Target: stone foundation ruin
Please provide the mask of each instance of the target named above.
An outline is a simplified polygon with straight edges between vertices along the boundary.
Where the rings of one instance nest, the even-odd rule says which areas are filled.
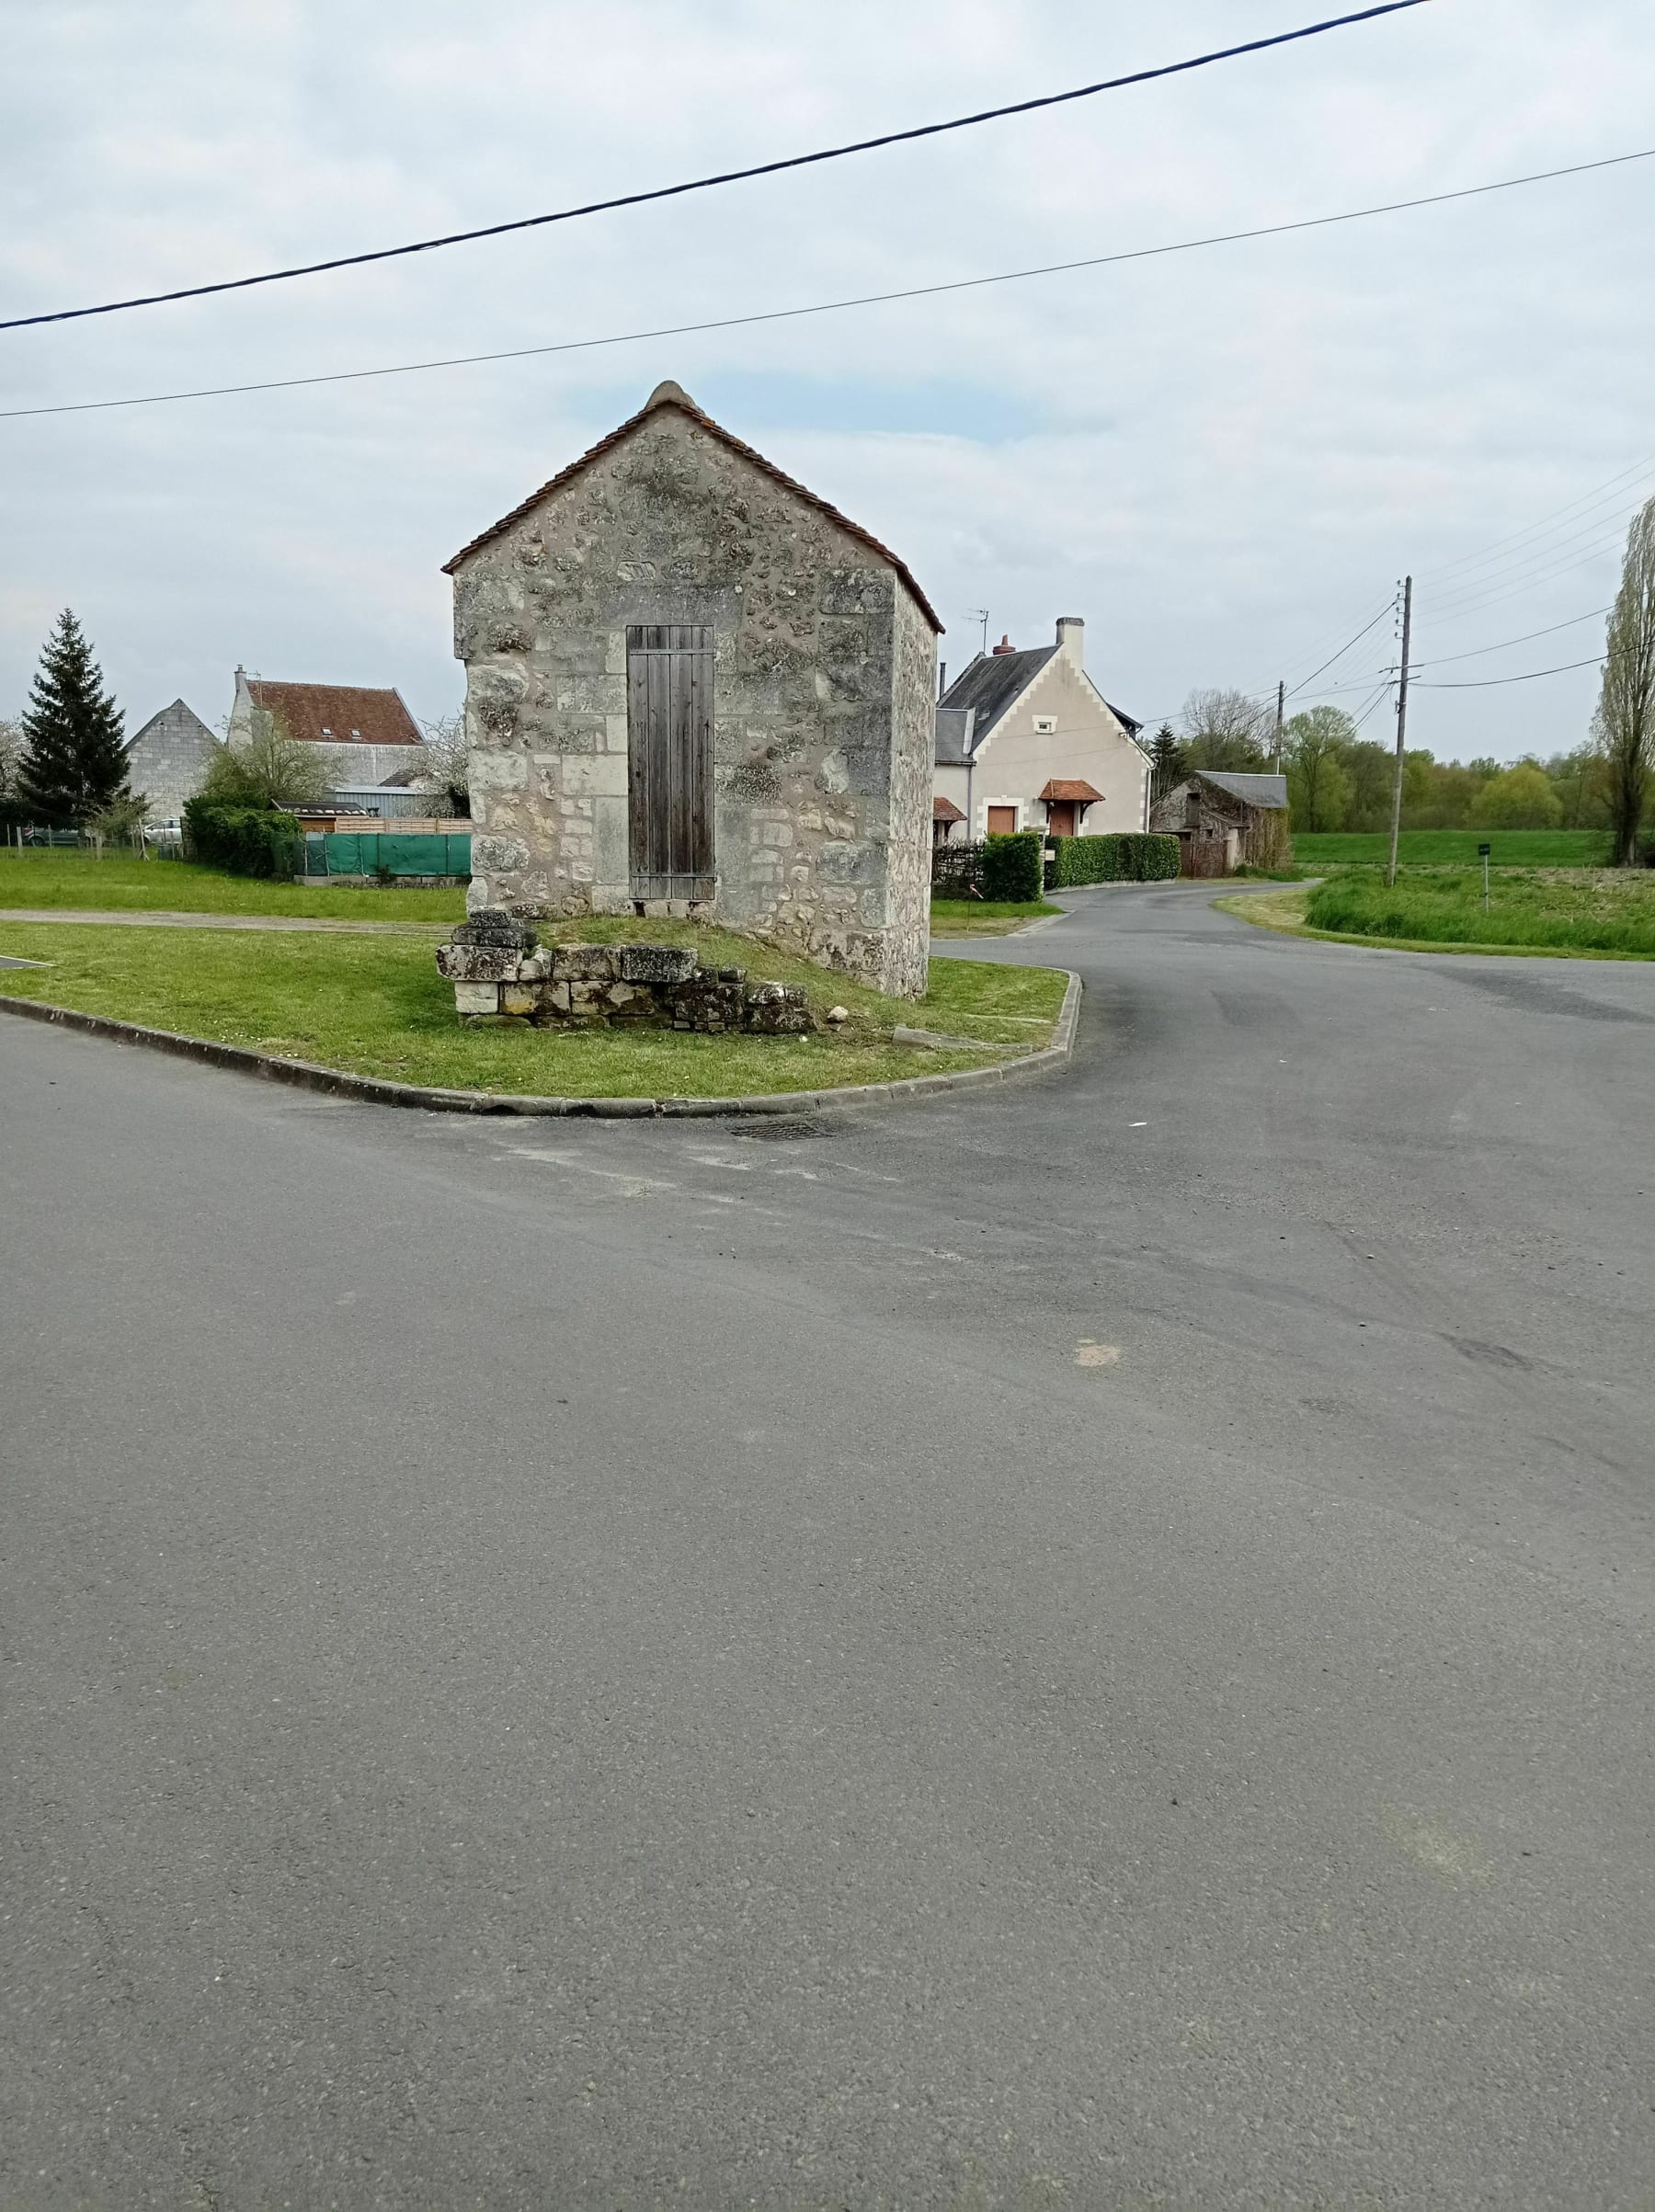
[[[703,1033],[804,1034],[815,1027],[805,989],[775,981],[750,981],[743,967],[702,968],[692,947],[637,942],[541,946],[533,927],[508,910],[475,913],[436,953],[438,971],[454,986],[456,1013],[462,1021],[499,1016],[546,1027],[654,1026]]]

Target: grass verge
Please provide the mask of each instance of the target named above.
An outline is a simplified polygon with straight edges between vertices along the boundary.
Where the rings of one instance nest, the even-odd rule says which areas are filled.
[[[1003,936],[1012,934],[1033,920],[1062,913],[1062,908],[1044,900],[1021,903],[933,899],[930,906],[930,924],[933,936],[949,939],[980,936]]]
[[[991,1064],[1004,1057],[995,1051],[934,1052],[895,1044],[889,1032],[899,1020],[1037,1049],[1047,1043],[1066,989],[1062,972],[943,960],[932,963],[930,993],[920,1002],[891,999],[737,937],[685,925],[601,918],[544,934],[591,942],[640,934],[655,941],[694,940],[708,963],[746,965],[754,975],[804,983],[816,1005],[845,1004],[851,1018],[837,1034],[793,1039],[692,1036],[668,1031],[618,1030],[569,1033],[487,1021],[462,1030],[454,1016],[451,987],[437,975],[430,944],[413,938],[177,931],[135,927],[4,925],[0,952],[51,963],[43,968],[0,971],[0,992],[396,1081],[503,1093],[589,1097],[724,1097],[874,1083]]]
[[[1314,888],[1219,900],[1220,908],[1261,926],[1327,941],[1421,951],[1603,959],[1655,959],[1655,875],[1641,872],[1507,872],[1491,881],[1490,910],[1482,909],[1480,871],[1400,875],[1391,889],[1379,874],[1344,873]]]
[[[398,920],[451,924],[464,919],[465,895],[463,888],[317,887],[244,877],[191,863],[111,853],[99,860],[92,852],[64,849],[0,849],[0,907],[73,908],[109,911],[162,911],[314,917],[357,920]]]

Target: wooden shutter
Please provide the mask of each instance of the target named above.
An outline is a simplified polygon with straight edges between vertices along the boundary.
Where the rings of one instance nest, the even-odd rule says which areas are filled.
[[[1017,827],[1017,811],[1015,806],[999,806],[989,805],[987,815],[987,828],[989,835],[1014,834]]]
[[[633,899],[711,900],[715,885],[713,838],[713,633],[707,627],[686,625],[633,625],[627,632],[630,872]]]

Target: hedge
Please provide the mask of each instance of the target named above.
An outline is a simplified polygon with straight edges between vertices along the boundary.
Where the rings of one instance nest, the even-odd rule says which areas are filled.
[[[1046,885],[1056,888],[1107,882],[1144,882],[1174,879],[1180,872],[1180,842],[1175,836],[1152,833],[1115,833],[1056,839],[1053,848],[1054,857],[1047,866]]]
[[[294,816],[268,809],[217,805],[197,798],[185,803],[182,817],[186,840],[192,858],[235,873],[280,880],[301,874],[303,870],[303,831]]]
[[[1036,832],[990,835],[985,840],[981,878],[982,896],[988,902],[1024,903],[1040,901],[1043,892],[1043,863],[1044,834]]]

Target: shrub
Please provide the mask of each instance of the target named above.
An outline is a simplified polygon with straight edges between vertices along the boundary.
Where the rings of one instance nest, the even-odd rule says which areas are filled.
[[[235,873],[278,880],[290,878],[302,872],[304,833],[292,816],[265,807],[217,805],[199,797],[187,802],[182,812],[185,838],[192,858]]]
[[[981,842],[933,844],[931,858],[931,887],[933,895],[951,899],[976,899],[982,896],[981,882],[984,850]]]
[[[1039,832],[1020,832],[1008,835],[990,835],[985,841],[981,878],[982,895],[990,902],[1028,903],[1040,901],[1044,886],[1043,860],[1044,835]]]
[[[1180,859],[1177,837],[1159,833],[1114,833],[1056,840],[1046,880],[1049,886],[1056,888],[1104,882],[1163,880],[1178,876]]]

